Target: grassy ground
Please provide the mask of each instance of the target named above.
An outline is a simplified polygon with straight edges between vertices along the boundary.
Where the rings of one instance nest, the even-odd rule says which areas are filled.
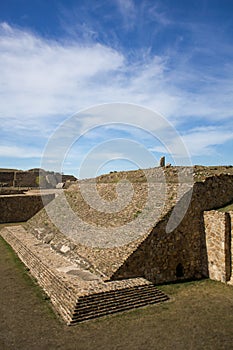
[[[129,350],[168,349],[233,349],[233,288],[220,283],[205,280],[198,282],[161,286],[160,288],[172,298],[169,302],[156,305],[80,324],[73,327],[68,327],[61,322],[53,312],[49,302],[40,289],[29,276],[27,271],[6,243],[0,238],[0,279],[1,283],[0,294],[0,349],[31,349],[55,349],[100,350],[105,349],[116,350],[125,349]]]
[[[233,204],[232,203],[222,208],[218,209],[219,211],[224,212],[233,211]]]

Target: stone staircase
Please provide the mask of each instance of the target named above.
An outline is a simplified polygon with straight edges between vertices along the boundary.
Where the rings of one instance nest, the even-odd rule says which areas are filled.
[[[73,314],[71,324],[111,314],[145,306],[166,301],[170,298],[159,290],[152,284],[146,284],[144,285],[138,286],[116,290],[108,292],[102,292],[84,296],[82,296],[79,298]]]

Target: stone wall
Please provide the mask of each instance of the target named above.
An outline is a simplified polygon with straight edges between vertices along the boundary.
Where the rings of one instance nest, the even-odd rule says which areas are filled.
[[[205,232],[206,238],[206,245],[208,261],[208,270],[210,279],[219,281],[226,282],[230,280],[231,272],[231,226],[230,217],[229,213],[225,213],[217,211],[210,211],[204,213]]]
[[[188,194],[184,195],[177,205],[177,216],[180,208],[187,206],[189,207],[182,221],[175,230],[171,232],[167,232],[167,225],[171,212],[166,215],[163,219],[159,221],[150,234],[128,258],[120,268],[112,275],[112,279],[127,278],[135,276],[143,276],[155,284],[186,279],[194,279],[209,276],[208,267],[208,262],[203,213],[205,210],[209,210],[221,207],[233,200],[233,176],[222,175],[209,178],[204,182],[195,183],[193,189],[192,200],[188,206]]]
[[[231,278],[230,282],[233,286],[233,211],[229,211],[228,214],[230,218],[231,233],[230,236],[230,245],[231,253],[230,258],[231,270],[230,272]]]
[[[10,187],[11,186],[13,186],[14,180],[14,172],[12,171],[1,171],[0,174],[0,186],[6,185]]]
[[[72,175],[60,175],[62,174],[52,172],[52,171],[48,172],[43,170],[36,169],[32,171],[0,171],[0,186],[15,187],[33,187],[31,188],[39,187],[39,185],[43,188],[56,188],[57,183],[69,181],[76,181],[77,179]],[[39,177],[40,178],[40,185],[39,183]]]
[[[75,176],[71,175],[61,175],[59,179],[61,178],[61,182],[72,181],[76,181],[77,179]],[[60,182],[59,180],[58,182]]]
[[[30,172],[24,171],[26,172],[16,172],[15,177],[14,187],[38,187],[39,183],[39,172]]]
[[[21,222],[27,221],[33,216],[47,204],[53,200],[55,196],[54,194],[49,194],[43,195],[43,201],[41,195],[25,195],[14,195],[0,196],[0,223]]]

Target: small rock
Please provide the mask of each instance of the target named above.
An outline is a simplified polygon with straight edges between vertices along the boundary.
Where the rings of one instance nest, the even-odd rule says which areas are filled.
[[[60,251],[63,253],[68,253],[66,252],[70,251],[70,247],[65,245],[61,245],[63,246],[60,248]]]
[[[49,244],[52,240],[54,238],[54,234],[53,233],[49,233],[51,234],[47,234],[43,239],[43,242],[47,244]]]

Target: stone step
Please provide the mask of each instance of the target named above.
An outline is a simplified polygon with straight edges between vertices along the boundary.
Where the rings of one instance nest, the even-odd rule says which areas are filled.
[[[119,290],[108,292],[91,295],[84,296],[79,299],[75,308],[72,316],[72,320],[69,324],[73,324],[95,318],[100,317],[114,313],[120,312],[153,304],[166,301],[170,298],[151,284],[147,285],[134,287],[123,290]]]
[[[158,294],[164,295],[164,293],[155,287],[153,284],[149,283],[150,284],[147,284],[118,289],[107,291],[85,295],[81,296],[79,299],[80,303],[83,300],[87,300],[87,298],[89,298],[97,300],[99,299],[104,300],[105,296],[107,299],[111,296],[114,296],[115,294],[120,295],[125,295],[127,292],[130,293],[134,294],[135,292],[139,293],[145,291],[143,290],[150,291],[148,290],[156,291],[157,295]]]
[[[123,295],[127,292],[131,293],[138,292],[145,290],[153,290],[157,292],[159,294],[163,294],[163,292],[155,287],[155,285],[151,283],[146,283],[148,284],[144,284],[137,286],[135,286],[124,288],[107,291],[96,293],[81,296],[80,299],[80,300],[88,298],[93,298],[91,299],[97,298],[95,299],[101,298],[101,300],[105,296],[109,297],[109,295],[113,295],[117,293],[117,295],[123,294]]]
[[[93,310],[96,310],[101,311],[107,309],[113,309],[116,307],[120,307],[124,305],[128,305],[133,307],[133,305],[143,302],[158,302],[163,301],[169,299],[165,296],[155,296],[145,295],[142,297],[135,297],[130,299],[130,298],[123,300],[110,300],[106,303],[99,303],[99,305],[94,305],[90,303],[84,307],[76,307],[73,315],[80,314],[78,315],[84,314],[88,314],[89,312],[93,312]]]
[[[76,323],[89,320],[95,318],[102,317],[107,315],[125,311],[149,305],[154,304],[161,302],[167,301],[169,297],[165,296],[161,297],[156,300],[146,300],[146,299],[133,303],[121,304],[111,308],[106,308],[102,310],[95,310],[89,313],[85,313],[80,315],[77,313],[73,315],[72,320],[69,325],[73,325]]]
[[[163,298],[165,295],[162,293],[158,293],[156,289],[154,290],[149,289],[149,291],[145,290],[138,292],[131,293],[131,291],[128,291],[123,294],[118,295],[118,293],[117,292],[114,296],[108,295],[110,296],[106,295],[105,298],[99,298],[98,300],[92,299],[91,300],[91,296],[89,296],[85,299],[82,301],[78,303],[78,310],[85,309],[96,307],[99,308],[101,304],[108,305],[119,302],[125,303],[127,302],[131,303],[134,300],[140,300],[144,298]]]

